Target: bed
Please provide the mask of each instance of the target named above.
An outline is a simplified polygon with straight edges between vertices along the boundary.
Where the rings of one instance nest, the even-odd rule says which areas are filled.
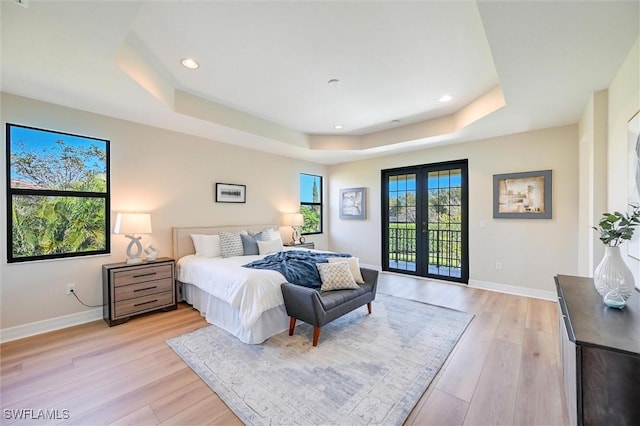
[[[268,224],[264,225],[212,227],[176,227],[172,229],[173,255],[177,262],[176,274],[181,300],[190,304],[204,316],[208,322],[229,332],[243,342],[251,344],[260,344],[271,336],[289,329],[289,318],[286,313],[280,285],[287,280],[281,273],[271,270],[242,268],[243,265],[264,257],[264,255],[252,255],[234,256],[225,258],[196,256],[196,250],[191,235],[219,235],[226,232],[236,232],[245,231],[250,234],[268,230],[278,233],[279,225]]]

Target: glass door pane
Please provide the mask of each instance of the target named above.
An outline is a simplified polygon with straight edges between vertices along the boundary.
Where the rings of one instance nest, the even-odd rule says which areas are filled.
[[[449,169],[429,172],[427,180],[428,240],[428,273],[432,275],[461,278],[462,274],[462,211],[461,207],[462,183],[462,171],[458,169]]]
[[[411,174],[389,176],[388,191],[388,217],[387,217],[389,238],[388,257],[389,268],[410,271],[416,271],[416,174]]]

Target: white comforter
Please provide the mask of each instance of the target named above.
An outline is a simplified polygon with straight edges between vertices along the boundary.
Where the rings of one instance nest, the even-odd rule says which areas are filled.
[[[262,313],[284,303],[280,285],[287,281],[281,273],[271,270],[245,268],[241,266],[262,258],[265,256],[240,256],[225,258],[211,258],[189,255],[179,259],[177,266],[177,279],[182,282],[194,285],[206,292],[228,303],[239,310],[240,321],[243,327],[248,330],[253,326]]]

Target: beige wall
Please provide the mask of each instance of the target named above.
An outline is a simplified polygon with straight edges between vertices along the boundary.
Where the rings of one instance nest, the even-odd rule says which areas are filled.
[[[463,159],[469,159],[469,224],[470,284],[488,283],[522,287],[525,293],[552,292],[554,288],[553,278],[554,274],[577,274],[577,263],[578,153],[577,126],[567,126],[448,146],[438,147],[409,153],[332,166],[328,169],[331,177],[329,192],[331,200],[337,200],[340,188],[367,187],[367,219],[363,221],[339,220],[336,202],[330,206],[331,234],[330,244],[333,250],[357,253],[363,263],[381,265],[381,224],[381,169]],[[553,218],[549,220],[493,219],[492,200],[493,174],[539,170],[553,170]],[[496,270],[495,263],[502,262],[502,270]]]
[[[591,276],[595,267],[604,254],[604,247],[597,238],[597,234],[591,227],[596,223],[602,212],[606,210],[607,196],[607,181],[608,91],[604,90],[591,95],[579,124],[579,199],[578,238],[577,246],[579,262],[578,273],[583,276]]]
[[[628,147],[628,122],[640,109],[640,37],[630,52],[609,88],[608,131],[608,144],[607,211],[625,211],[627,207],[629,182],[627,177]],[[628,256],[623,256],[634,274],[636,285],[640,289],[640,261]],[[626,253],[626,242],[621,252]],[[635,230],[640,233],[640,228]]]
[[[194,226],[279,223],[280,212],[297,210],[299,206],[299,172],[326,175],[326,166],[300,161],[98,115],[2,93],[1,107],[3,125],[7,122],[107,139],[111,141],[111,211],[143,211],[152,213],[153,234],[142,238],[143,246],[154,240],[159,247],[161,256],[171,256],[171,226]],[[124,261],[127,239],[120,235],[112,235],[112,255],[7,265],[5,199],[3,195],[2,218],[2,255],[0,295],[1,300],[0,321],[2,329],[77,313],[87,310],[72,297],[65,294],[67,283],[76,283],[79,296],[88,304],[102,304],[101,264]],[[214,202],[214,182],[247,184],[247,204],[226,204]],[[307,238],[320,248],[327,248],[327,233]],[[2,173],[2,188],[5,188],[6,174]]]

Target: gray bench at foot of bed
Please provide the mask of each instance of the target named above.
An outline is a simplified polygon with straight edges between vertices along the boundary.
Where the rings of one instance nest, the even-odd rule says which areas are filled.
[[[338,290],[323,292],[290,283],[283,283],[281,287],[287,313],[290,317],[289,335],[292,336],[297,319],[314,326],[313,346],[317,346],[320,330],[322,326],[359,307],[367,304],[369,313],[371,313],[371,302],[375,299],[378,276],[378,271],[364,268],[360,268],[365,283],[360,285],[358,289]]]

